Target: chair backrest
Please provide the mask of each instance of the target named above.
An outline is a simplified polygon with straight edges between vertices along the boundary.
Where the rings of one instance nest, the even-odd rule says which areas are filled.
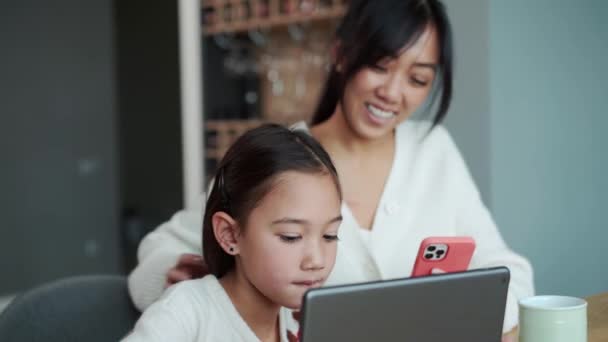
[[[139,312],[135,309],[128,294],[126,278],[122,276],[102,275],[94,275],[67,278],[37,287],[14,299],[0,316],[0,341],[41,342],[63,341],[67,342],[76,341],[118,341],[131,330],[139,316]]]

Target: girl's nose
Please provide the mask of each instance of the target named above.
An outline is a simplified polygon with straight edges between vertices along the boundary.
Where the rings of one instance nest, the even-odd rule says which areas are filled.
[[[302,262],[302,269],[307,270],[320,270],[324,268],[324,254],[321,247],[317,244],[313,244],[313,245],[309,247],[304,258]]]

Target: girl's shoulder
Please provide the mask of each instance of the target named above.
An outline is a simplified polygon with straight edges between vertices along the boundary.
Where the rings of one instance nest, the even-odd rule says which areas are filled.
[[[182,281],[166,289],[161,297],[144,311],[134,330],[136,335],[141,337],[151,334],[162,340],[175,340],[178,335],[180,340],[196,340],[201,333],[207,333],[217,320],[210,300],[206,289],[213,285],[214,280],[206,277],[201,279]]]
[[[223,289],[214,275],[208,275],[202,278],[182,281],[170,287],[164,292],[159,301],[163,302],[166,305],[183,307],[184,303],[188,306],[196,306],[203,305],[208,308],[208,304],[216,297],[217,292],[223,291]]]

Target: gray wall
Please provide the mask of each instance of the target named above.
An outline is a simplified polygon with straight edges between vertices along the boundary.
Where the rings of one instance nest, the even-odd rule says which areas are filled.
[[[0,12],[0,151],[0,231],[0,294],[16,292],[48,280],[79,273],[114,273],[119,271],[118,224],[118,190],[114,82],[112,8],[110,0],[87,1],[69,0],[46,1],[24,0],[13,2],[3,2]]]
[[[608,239],[608,224],[605,217],[608,189],[605,171],[608,167],[608,154],[604,146],[608,145],[608,92],[606,84],[608,77],[608,2],[601,0],[570,1],[564,0],[496,0],[490,2],[491,179],[492,209],[505,237],[513,247],[529,257],[535,269],[537,292],[585,295],[608,290],[608,259],[604,253]]]
[[[447,117],[446,125],[460,149],[479,188],[484,201],[487,205],[491,204],[490,157],[489,135],[490,119],[489,113],[490,109],[489,68],[489,48],[488,18],[489,6],[487,0],[445,0],[452,23],[454,34],[455,56],[453,102]]]
[[[178,34],[177,1],[114,0],[117,77],[118,117],[120,144],[120,164],[121,194],[123,214],[125,264],[128,270],[136,266],[136,250],[139,242],[145,233],[167,220],[182,207],[182,161]]]
[[[0,274],[0,294],[16,292],[52,279],[83,273],[115,273],[128,271],[134,265],[137,245],[142,235],[165,220],[182,207],[181,156],[177,14],[177,1],[149,2],[141,0],[97,0],[85,3],[72,0],[26,0],[0,7],[0,43],[2,47],[0,58],[0,158],[0,215],[2,219],[0,245],[0,269],[14,269],[11,274]]]
[[[603,172],[608,166],[608,153],[602,150],[608,139],[604,131],[608,124],[608,91],[604,81],[608,78],[608,23],[608,2],[600,0],[570,1],[541,0],[529,1],[445,0],[453,24],[456,55],[454,99],[446,124],[463,153],[485,201],[492,212],[505,239],[512,248],[528,257],[534,266],[537,292],[578,295],[587,295],[608,290],[608,261],[602,253],[608,240],[608,226],[602,213],[608,188],[608,182]]]

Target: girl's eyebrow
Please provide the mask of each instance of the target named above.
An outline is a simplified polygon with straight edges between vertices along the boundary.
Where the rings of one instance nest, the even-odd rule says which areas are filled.
[[[291,224],[307,226],[307,225],[311,225],[311,222],[307,220],[286,217],[284,218],[283,218],[272,221],[271,225],[286,224]],[[338,215],[327,222],[327,224],[331,224],[337,222],[341,222],[342,220],[342,215]]]
[[[285,217],[287,218],[283,218],[272,221],[271,225],[286,224],[306,225],[310,225],[310,222],[307,220],[292,218]]]
[[[328,220],[328,224],[336,223],[337,222],[341,222],[343,219],[342,215],[338,215],[338,216],[334,218],[329,221]]]

